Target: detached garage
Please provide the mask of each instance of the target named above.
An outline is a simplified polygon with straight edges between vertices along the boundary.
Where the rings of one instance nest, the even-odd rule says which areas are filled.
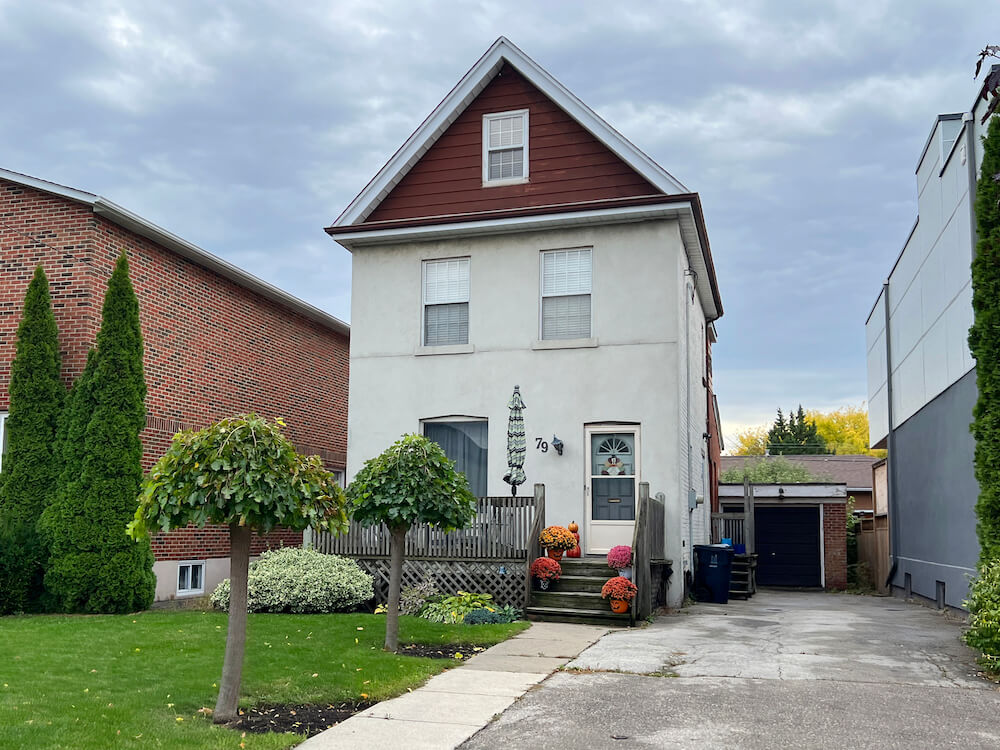
[[[719,484],[719,495],[723,513],[719,515],[730,521],[742,520],[743,535],[748,552],[757,554],[757,585],[841,589],[846,588],[846,513],[847,493],[845,484],[816,483],[812,484],[749,484],[749,491],[737,484]]]

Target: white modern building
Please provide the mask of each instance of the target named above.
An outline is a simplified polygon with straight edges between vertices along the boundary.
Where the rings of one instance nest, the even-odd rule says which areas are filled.
[[[985,127],[980,121],[986,104],[978,95],[969,112],[938,115],[917,164],[918,217],[866,323],[871,445],[889,449],[888,469],[892,586],[943,605],[961,607],[979,554],[974,509],[979,490],[973,472],[974,442],[969,429],[977,396],[975,366],[968,347],[968,332],[973,320],[970,266],[976,246],[974,202]]]
[[[638,483],[649,482],[653,494],[664,492],[667,556],[675,563],[667,600],[680,605],[692,544],[709,542],[707,429],[709,328],[722,309],[699,198],[625,139],[508,40],[501,38],[488,50],[327,231],[352,253],[352,327],[348,454],[348,478],[405,432],[422,432],[442,444],[480,496],[506,495],[508,401],[516,385],[524,398],[528,451],[521,494],[530,494],[532,483],[545,483],[547,523],[579,522],[585,554],[604,554],[614,544],[631,544]]]

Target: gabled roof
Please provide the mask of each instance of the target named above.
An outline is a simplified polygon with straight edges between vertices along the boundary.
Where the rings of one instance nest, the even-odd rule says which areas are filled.
[[[501,35],[466,74],[336,220],[333,228],[362,222],[495,76],[506,61],[529,81],[632,168],[665,194],[688,193],[688,189],[618,132],[509,40]]]
[[[606,205],[553,205],[521,210],[472,213],[394,222],[365,222],[367,218],[507,63],[632,169],[659,191],[664,208],[659,215],[678,219],[705,313],[710,321],[722,316],[722,306],[699,198],[605,121],[509,40],[501,36],[463,77],[326,231],[349,250],[382,241],[419,240],[441,235],[480,234],[484,232],[522,231],[577,220],[588,220],[587,214],[605,222],[637,220],[638,214]],[[655,215],[650,206],[629,206],[650,218]],[[658,202],[650,195],[648,203]]]
[[[348,324],[325,312],[252,275],[240,268],[177,236],[130,211],[100,196],[16,172],[0,168],[0,179],[64,198],[90,206],[95,214],[103,217],[139,235],[147,238],[185,258],[226,278],[241,286],[283,305],[313,320],[342,334],[349,335],[350,329]]]
[[[871,491],[873,481],[872,468],[880,459],[874,456],[864,455],[792,455],[786,454],[779,456],[721,456],[720,473],[732,469],[742,469],[747,462],[765,461],[782,459],[806,469],[815,475],[830,477],[834,482],[846,484],[848,490],[863,491]]]

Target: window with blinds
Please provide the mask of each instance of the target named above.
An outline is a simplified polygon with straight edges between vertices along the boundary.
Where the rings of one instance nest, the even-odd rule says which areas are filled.
[[[483,184],[510,182],[520,182],[528,177],[528,110],[483,115]]]
[[[579,249],[543,251],[541,255],[542,302],[541,309],[541,338],[545,340],[591,338],[592,249],[588,248]]]
[[[470,261],[466,258],[426,261],[423,265],[423,346],[438,346],[468,344],[468,332],[469,282]]]

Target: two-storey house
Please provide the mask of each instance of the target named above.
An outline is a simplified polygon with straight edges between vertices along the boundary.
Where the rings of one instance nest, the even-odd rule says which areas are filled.
[[[479,496],[506,494],[508,401],[515,385],[520,386],[528,441],[527,484],[546,484],[546,521],[563,525],[578,521],[585,554],[605,554],[613,544],[631,544],[639,482],[665,496],[666,551],[674,566],[667,601],[680,604],[693,544],[709,541],[707,335],[722,309],[699,197],[662,169],[505,38],[501,37],[458,83],[326,232],[353,254],[351,371],[348,446],[348,476],[405,432],[420,432],[441,443]]]

